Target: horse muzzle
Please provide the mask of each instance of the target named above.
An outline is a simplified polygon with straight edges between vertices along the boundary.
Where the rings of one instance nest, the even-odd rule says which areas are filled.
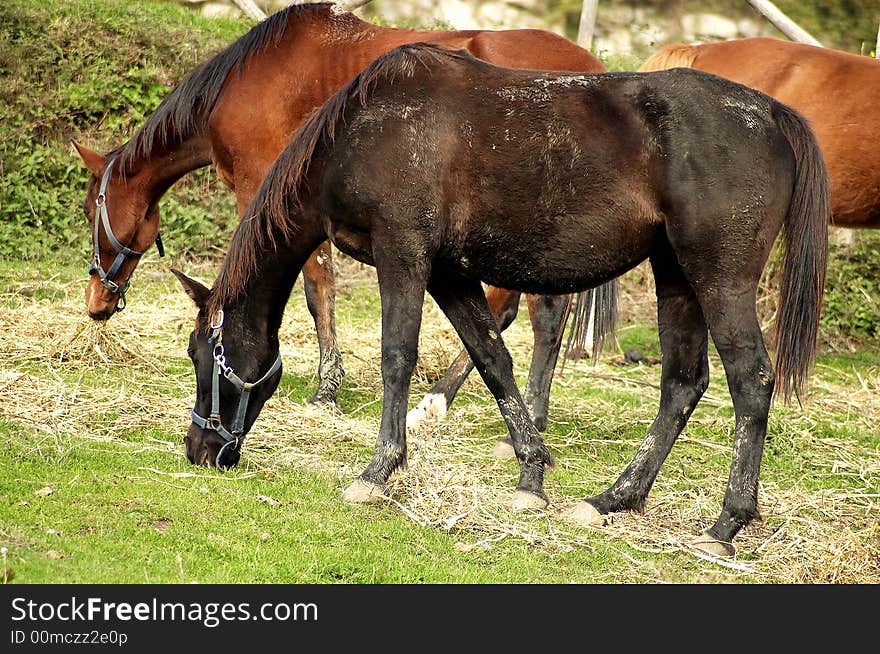
[[[112,292],[103,286],[100,280],[97,276],[92,276],[85,290],[85,298],[88,314],[91,319],[98,321],[107,321],[117,310],[121,295]]]

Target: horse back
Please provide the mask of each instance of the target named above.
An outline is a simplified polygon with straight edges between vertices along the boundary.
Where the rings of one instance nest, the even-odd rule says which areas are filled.
[[[774,123],[772,98],[713,75],[682,69],[651,74],[618,73],[583,75],[498,68],[464,55],[416,48],[386,56],[390,71],[406,71],[371,78],[369,96],[348,102],[332,147],[310,167],[323,177],[306,186],[321,190],[322,213],[334,216],[336,234],[396,233],[404,240],[411,231],[431,231],[441,257],[496,285],[515,279],[518,288],[532,292],[572,292],[589,276],[598,284],[623,272],[646,258],[670,219],[681,234],[690,225],[699,232],[708,220],[739,220],[730,209],[739,205],[757,220],[764,215],[749,204],[773,203],[778,220],[768,222],[767,233],[779,228],[791,188],[793,161],[787,142]],[[696,197],[703,198],[698,215],[680,208],[694,206]],[[558,261],[574,262],[560,274]]]

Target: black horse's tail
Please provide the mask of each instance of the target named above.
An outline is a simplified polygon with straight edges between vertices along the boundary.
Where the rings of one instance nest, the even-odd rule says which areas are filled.
[[[584,352],[586,348],[591,320],[593,325],[591,356],[595,361],[607,342],[615,335],[618,307],[619,280],[615,279],[595,289],[590,289],[577,294],[576,305],[573,312],[573,316],[565,351],[565,358],[571,357],[575,353]]]
[[[796,161],[796,176],[791,200],[783,229],[785,244],[784,262],[780,296],[780,308],[776,326],[777,357],[776,361],[777,391],[788,403],[792,392],[800,399],[815,353],[819,322],[824,292],[828,247],[828,229],[830,214],[827,172],[823,156],[805,119],[785,105],[774,103],[773,113],[777,124],[789,142]]]

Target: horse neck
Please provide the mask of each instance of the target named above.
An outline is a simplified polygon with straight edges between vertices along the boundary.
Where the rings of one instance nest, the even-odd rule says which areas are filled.
[[[294,229],[294,237],[287,239],[279,235],[275,242],[256,248],[254,268],[247,276],[235,298],[222,307],[226,315],[240,324],[251,334],[258,338],[276,339],[285,308],[297,278],[307,260],[317,247],[327,238],[317,220],[300,219]],[[223,268],[232,265],[228,256]],[[218,282],[225,276],[225,269]],[[232,248],[238,239],[234,237]]]
[[[210,141],[204,134],[199,134],[173,146],[157,149],[145,155],[139,156],[128,162],[125,168],[127,178],[135,181],[147,195],[150,202],[158,201],[172,185],[185,175],[212,162]]]

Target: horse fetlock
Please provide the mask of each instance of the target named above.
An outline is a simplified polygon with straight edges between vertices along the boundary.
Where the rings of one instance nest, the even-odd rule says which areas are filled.
[[[540,466],[543,471],[544,466],[551,468],[555,467],[555,462],[551,453],[539,435],[525,440],[521,442],[518,449],[514,446],[517,456],[523,466]]]
[[[519,481],[517,485],[517,490],[525,491],[546,499],[546,496],[543,489],[545,468],[543,460],[536,463],[521,463],[521,469]]]
[[[585,501],[593,506],[602,514],[607,514],[627,511],[641,513],[645,512],[647,492],[634,492],[622,493],[609,490],[591,498],[587,498]]]
[[[321,404],[336,405],[338,390],[346,373],[342,366],[342,359],[340,353],[336,350],[331,350],[322,357],[319,366],[319,384],[310,402],[314,404]]]
[[[365,481],[382,486],[394,471],[400,468],[406,468],[406,445],[397,443],[380,441],[376,445],[374,455],[361,477]]]
[[[419,404],[407,413],[406,420],[406,428],[413,428],[426,421],[439,422],[445,418],[447,411],[447,401],[444,395],[436,393],[429,393],[423,398]]]

